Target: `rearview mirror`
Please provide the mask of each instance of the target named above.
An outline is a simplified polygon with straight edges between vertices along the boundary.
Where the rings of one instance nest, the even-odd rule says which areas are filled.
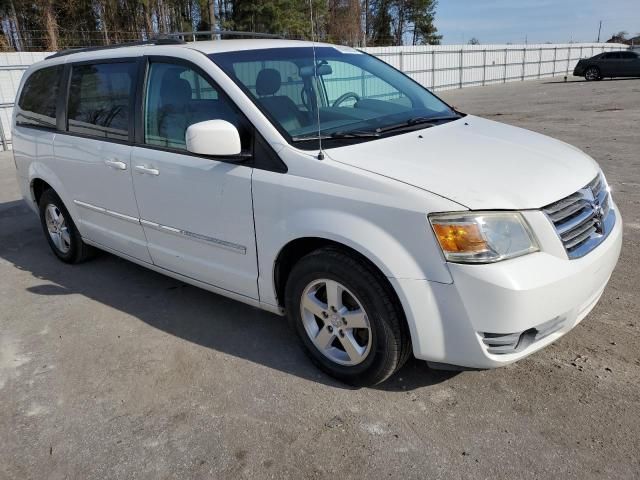
[[[229,122],[224,120],[209,120],[190,125],[187,129],[185,137],[187,150],[192,153],[204,155],[219,156],[231,156],[241,154],[241,145],[240,136],[237,128]]]
[[[317,75],[319,76],[328,75],[332,74],[332,67],[327,64],[321,64],[317,66]],[[301,77],[309,77],[314,76],[313,66],[305,66],[300,68],[299,73]]]

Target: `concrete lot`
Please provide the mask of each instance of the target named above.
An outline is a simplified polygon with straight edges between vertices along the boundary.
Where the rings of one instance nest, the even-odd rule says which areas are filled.
[[[375,389],[349,389],[318,372],[304,356],[283,319],[186,285],[106,254],[84,265],[68,266],[56,260],[46,244],[37,219],[19,199],[11,156],[0,155],[0,478],[329,478],[564,478],[639,478],[640,470],[640,79],[594,82],[535,81],[448,92],[442,96],[462,110],[545,133],[571,143],[592,155],[604,168],[625,221],[623,256],[599,305],[582,324],[552,346],[515,365],[500,370],[454,374],[431,372],[422,362],[412,361],[389,382]]]

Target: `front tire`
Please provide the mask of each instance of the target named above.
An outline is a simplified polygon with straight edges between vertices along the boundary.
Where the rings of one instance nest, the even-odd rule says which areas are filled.
[[[336,248],[330,247],[317,250],[304,257],[294,266],[286,284],[285,301],[290,325],[296,332],[313,363],[326,373],[348,384],[356,386],[368,386],[381,383],[403,366],[411,351],[410,340],[403,312],[384,278],[374,267],[346,252]]]
[[[95,255],[95,249],[83,242],[80,234],[68,211],[60,198],[51,188],[42,193],[39,203],[40,219],[43,230],[50,247],[55,255],[64,262],[72,264],[82,262]]]
[[[602,79],[600,71],[598,67],[593,66],[586,68],[585,75],[585,79],[588,81],[595,81],[600,80]]]

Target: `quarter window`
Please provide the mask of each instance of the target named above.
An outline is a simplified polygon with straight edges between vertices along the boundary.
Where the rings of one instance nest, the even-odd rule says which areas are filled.
[[[34,126],[56,128],[56,106],[59,89],[59,84],[63,69],[62,65],[40,69],[34,72],[26,81],[19,100],[16,115],[16,123],[20,125]]]
[[[113,139],[128,140],[129,136],[129,121],[131,100],[134,96],[136,63],[107,63],[105,64],[79,65],[73,67],[69,95],[68,118],[68,130],[72,132]]]
[[[240,131],[243,149],[249,148],[249,138],[243,128],[243,124],[236,109],[213,84],[193,69],[177,64],[155,62],[150,64],[146,87],[144,125],[145,129],[145,143],[151,145],[186,150],[185,136],[187,128],[194,123],[215,119],[225,120],[235,125]]]

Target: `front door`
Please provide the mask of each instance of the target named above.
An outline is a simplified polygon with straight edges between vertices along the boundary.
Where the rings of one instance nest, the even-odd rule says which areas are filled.
[[[66,186],[79,214],[78,226],[83,236],[105,247],[146,262],[151,262],[143,230],[138,220],[139,216],[133,190],[131,171],[131,159],[132,147],[128,144],[133,137],[133,129],[130,121],[136,82],[137,59],[124,59],[116,62],[74,64],[71,68],[68,100],[66,133],[58,133],[54,138],[55,165],[54,169]]]
[[[193,123],[213,119],[224,119],[240,127],[243,149],[250,149],[251,137],[243,127],[244,122],[236,108],[200,70],[182,63],[163,61],[149,61],[143,106],[143,146],[133,148],[132,161],[134,188],[152,260],[157,266],[224,289],[257,299],[257,268],[251,188],[252,168],[239,163],[193,155],[186,151],[185,138],[186,128]]]
[[[633,52],[621,52],[621,63],[623,70],[623,75],[629,77],[636,76],[640,76],[640,58],[637,53]]]
[[[601,75],[604,77],[616,77],[623,76],[622,71],[622,64],[620,56],[620,52],[609,52],[604,55],[601,62],[599,62],[601,69]]]

